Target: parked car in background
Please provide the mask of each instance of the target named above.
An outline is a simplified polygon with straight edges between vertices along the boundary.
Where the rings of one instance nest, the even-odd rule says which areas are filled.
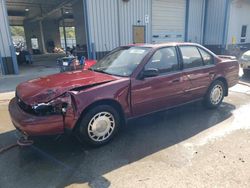
[[[250,74],[250,50],[248,51],[247,51],[244,53],[243,54],[240,59],[240,65],[243,70],[243,71],[245,75]]]
[[[88,69],[96,63],[96,60],[92,60],[86,59],[83,55],[79,60],[77,56],[68,56],[66,57],[65,57],[57,59],[57,65],[59,66],[60,70],[60,72],[64,72],[78,70],[82,70],[80,69],[86,70]]]
[[[12,99],[9,105],[9,111],[14,126],[24,134],[30,136],[62,134],[69,130],[76,134],[79,139],[95,146],[99,146],[105,144],[111,140],[126,120],[142,116],[163,110],[168,109],[199,100],[203,100],[206,107],[213,109],[218,107],[222,103],[224,96],[228,96],[228,88],[234,86],[238,81],[238,76],[239,66],[237,61],[233,58],[229,56],[218,56],[205,48],[197,44],[187,43],[168,43],[154,45],[146,44],[125,46],[117,48],[107,55],[88,70],[83,70],[61,73],[39,78],[22,83],[16,87],[16,97]]]
[[[86,59],[84,65],[83,69],[86,70],[87,70],[93,66],[95,64],[96,64],[97,61],[96,60]]]

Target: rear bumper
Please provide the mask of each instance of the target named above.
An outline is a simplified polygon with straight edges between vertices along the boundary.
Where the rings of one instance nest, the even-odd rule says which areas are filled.
[[[61,134],[64,132],[64,128],[63,117],[62,115],[40,116],[36,116],[25,112],[19,107],[15,98],[14,98],[10,101],[9,106],[9,111],[12,122],[15,127],[24,134],[28,136],[33,136],[52,135]]]

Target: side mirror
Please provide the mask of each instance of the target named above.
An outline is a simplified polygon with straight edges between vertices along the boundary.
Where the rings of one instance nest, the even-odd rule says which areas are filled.
[[[150,68],[149,69],[145,69],[143,72],[143,76],[144,78],[147,77],[154,77],[159,75],[159,70],[158,69]]]

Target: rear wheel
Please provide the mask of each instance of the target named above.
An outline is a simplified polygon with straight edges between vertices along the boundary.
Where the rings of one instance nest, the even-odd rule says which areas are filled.
[[[213,83],[210,87],[205,97],[205,103],[206,107],[210,108],[211,109],[217,108],[222,102],[224,98],[225,94],[225,86],[223,82],[219,80],[217,80],[213,82]]]
[[[120,119],[119,114],[116,110],[116,109],[111,106],[107,105],[101,105],[95,107],[91,109],[85,114],[80,122],[80,124],[78,130],[78,135],[77,135],[80,141],[85,142],[93,146],[100,146],[105,144],[109,142],[115,135],[118,131],[120,127]]]
[[[243,72],[245,76],[249,75],[250,71],[250,70],[246,69],[243,69]]]

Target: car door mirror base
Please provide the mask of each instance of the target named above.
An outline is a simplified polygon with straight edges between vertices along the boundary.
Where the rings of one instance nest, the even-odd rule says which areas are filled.
[[[144,69],[142,76],[143,74],[143,78],[150,77],[154,77],[159,75],[159,70],[158,69],[150,68],[145,70]]]

